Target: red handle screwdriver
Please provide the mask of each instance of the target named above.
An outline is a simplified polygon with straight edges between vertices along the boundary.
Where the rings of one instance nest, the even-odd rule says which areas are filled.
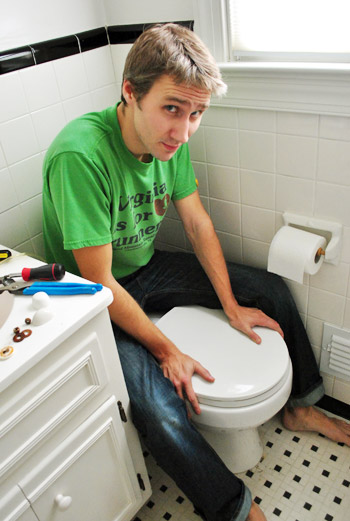
[[[62,264],[56,263],[51,264],[47,264],[36,268],[23,268],[21,273],[11,274],[4,277],[7,279],[17,277],[22,277],[24,281],[35,280],[53,280],[57,281],[62,279],[65,274],[65,268]]]

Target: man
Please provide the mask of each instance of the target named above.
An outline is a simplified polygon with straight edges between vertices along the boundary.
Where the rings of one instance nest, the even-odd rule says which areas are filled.
[[[226,263],[211,221],[201,204],[188,154],[187,140],[196,130],[213,94],[220,95],[226,90],[217,66],[206,48],[194,33],[177,25],[167,24],[146,30],[132,48],[127,58],[124,71],[121,103],[100,113],[86,115],[70,123],[59,135],[49,149],[44,166],[44,234],[48,261],[56,260],[64,263],[67,269],[110,288],[115,298],[109,309],[121,362],[132,405],[133,421],[155,459],[192,501],[203,518],[212,521],[261,521],[266,517],[252,501],[249,490],[227,468],[194,427],[187,414],[184,398],[188,399],[197,415],[201,411],[190,380],[195,372],[208,381],[213,381],[212,375],[197,361],[182,353],[147,317],[145,310],[166,311],[177,305],[196,304],[215,308],[222,307],[232,325],[259,343],[260,339],[252,328],[257,325],[271,328],[283,335],[288,346],[294,369],[292,396],[284,415],[285,425],[291,429],[317,430],[334,439],[350,444],[350,433],[345,423],[335,423],[311,407],[323,394],[322,382],[304,329],[292,299],[282,279],[263,270]],[[171,198],[181,219],[195,254],[154,252],[153,242]]]

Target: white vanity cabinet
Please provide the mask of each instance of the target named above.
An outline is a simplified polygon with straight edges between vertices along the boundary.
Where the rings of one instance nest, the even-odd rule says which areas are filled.
[[[41,326],[24,325],[24,319],[35,314],[31,296],[16,296],[14,308],[0,332],[0,349],[6,345],[12,345],[15,351],[11,358],[0,362],[0,521],[130,521],[152,493],[138,437],[131,420],[129,401],[117,353],[107,308],[111,300],[111,292],[105,288],[94,295],[61,296],[49,297],[53,318]],[[18,344],[11,342],[14,326],[32,329],[32,334]],[[21,257],[13,261],[27,267],[39,265],[37,261]],[[83,281],[67,274],[65,280]],[[6,273],[5,266],[0,266],[0,276]],[[8,262],[7,271],[17,271]]]

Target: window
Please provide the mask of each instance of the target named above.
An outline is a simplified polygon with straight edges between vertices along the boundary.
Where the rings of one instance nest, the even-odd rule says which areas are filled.
[[[208,46],[219,65],[228,88],[227,96],[212,101],[212,105],[220,106],[304,112],[311,113],[350,116],[350,30],[346,29],[350,16],[350,0],[192,0],[195,20],[194,29]]]
[[[332,62],[345,63],[350,61],[350,35],[349,26],[350,4],[349,0],[226,0],[230,40],[230,51],[229,58],[233,61],[265,61]]]

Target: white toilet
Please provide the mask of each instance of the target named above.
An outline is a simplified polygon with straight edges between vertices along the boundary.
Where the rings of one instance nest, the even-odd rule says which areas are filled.
[[[157,325],[181,350],[200,362],[216,379],[212,384],[195,374],[192,381],[201,409],[201,415],[192,414],[192,419],[200,431],[232,472],[239,473],[254,467],[261,459],[263,450],[258,431],[258,427],[275,415],[286,403],[290,394],[292,382],[292,368],[286,344],[278,333],[269,329],[260,327],[253,328],[263,340],[258,346],[245,335],[232,328],[222,310],[213,310],[197,306],[175,307],[157,321]]]

